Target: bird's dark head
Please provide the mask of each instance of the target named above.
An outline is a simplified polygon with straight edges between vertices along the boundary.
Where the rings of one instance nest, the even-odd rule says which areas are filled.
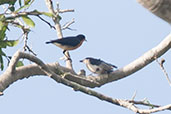
[[[90,61],[94,59],[90,57],[86,57],[85,59],[79,61],[85,63],[86,64],[90,62]]]
[[[84,40],[82,41],[88,41],[84,38],[86,37],[82,34],[80,34],[76,36],[80,41]]]
[[[83,60],[85,60],[89,63],[93,65],[99,65],[104,61],[102,61],[99,59],[94,58],[90,57],[87,57]]]

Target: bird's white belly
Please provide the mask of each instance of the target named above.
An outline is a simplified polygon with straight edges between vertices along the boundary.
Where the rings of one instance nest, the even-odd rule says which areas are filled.
[[[91,72],[96,73],[97,73],[98,70],[100,70],[98,66],[94,65],[92,65],[88,64],[87,67]]]

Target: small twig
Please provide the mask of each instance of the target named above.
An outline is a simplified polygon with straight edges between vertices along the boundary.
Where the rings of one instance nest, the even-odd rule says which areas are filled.
[[[23,38],[24,36],[24,47],[23,48],[25,52],[27,49],[27,44],[28,36],[28,32],[24,31]]]
[[[0,92],[0,96],[4,95],[3,94],[3,92]]]
[[[10,24],[11,24],[12,27],[12,25],[16,27],[19,26],[23,29],[24,27],[25,29],[25,26],[19,22],[11,20],[7,20],[6,22]]]
[[[131,99],[134,100],[136,96],[137,92],[138,91],[135,91]]]
[[[58,14],[60,9],[59,4],[59,2],[56,2],[56,7],[57,5],[56,10],[57,15]]]
[[[27,15],[37,16],[38,18],[47,24],[52,28],[55,29],[55,27],[53,26],[47,21],[40,16],[41,14],[42,16],[42,14],[36,11],[32,11],[30,12],[23,12],[15,14],[11,14],[13,15],[11,16],[6,17],[6,21],[10,22],[10,20],[15,18]],[[6,14],[7,14],[7,13],[6,12]],[[20,24],[21,26],[21,23]]]
[[[165,69],[163,65],[165,61],[164,59],[161,59],[160,63],[156,57],[156,61],[159,65],[161,69],[164,73],[166,77],[166,79],[167,79],[170,86],[171,86],[171,82],[169,78],[168,74]]]
[[[68,27],[73,24],[75,22],[74,18],[69,22],[67,22],[67,23],[63,25],[62,30],[68,29],[73,30],[75,30]]]
[[[148,102],[148,103],[143,101],[139,101],[129,100],[129,102],[137,105],[150,106],[158,108],[162,106],[158,105],[152,104]],[[166,110],[171,110],[171,108],[169,108]]]
[[[72,9],[66,9],[62,10],[59,10],[59,13],[63,13],[70,12],[74,12],[76,10]]]
[[[33,55],[37,56],[37,54],[32,51],[28,45],[26,45],[26,47],[30,53],[31,52]]]
[[[37,54],[33,52],[29,46],[27,45],[28,37],[29,30],[27,30],[23,29],[24,33],[24,37],[23,35],[24,39],[24,48],[23,46],[24,51],[28,51],[27,50],[32,53],[32,54],[36,56]]]
[[[31,15],[34,16],[43,15],[39,12],[35,11],[29,11],[31,12],[27,12],[13,13],[9,13],[10,16],[7,16],[5,19],[5,20],[9,20],[20,17],[25,16]],[[6,14],[8,14],[7,12]]]
[[[56,30],[56,28],[49,23],[49,22],[44,19],[39,15],[37,17],[50,26],[50,28],[52,28]]]

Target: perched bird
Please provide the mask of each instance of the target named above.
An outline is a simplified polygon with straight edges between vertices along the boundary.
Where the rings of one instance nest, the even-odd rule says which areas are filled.
[[[118,68],[116,66],[109,63],[107,63],[99,59],[97,59],[90,57],[88,57],[82,60],[79,61],[85,63],[87,67],[92,73],[99,74],[108,74],[113,71],[113,68]]]
[[[81,46],[84,40],[85,41],[86,41],[85,36],[81,34],[80,34],[76,36],[74,36],[64,37],[60,39],[54,40],[52,40],[45,43],[47,44],[51,43],[57,46],[62,49],[63,49],[63,54],[69,59],[70,59],[65,53],[66,51],[73,50]]]

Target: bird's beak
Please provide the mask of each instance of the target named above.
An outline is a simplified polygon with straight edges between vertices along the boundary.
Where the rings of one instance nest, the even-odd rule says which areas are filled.
[[[83,62],[83,60],[80,60],[80,62]]]
[[[87,41],[86,38],[84,41],[88,42]]]

